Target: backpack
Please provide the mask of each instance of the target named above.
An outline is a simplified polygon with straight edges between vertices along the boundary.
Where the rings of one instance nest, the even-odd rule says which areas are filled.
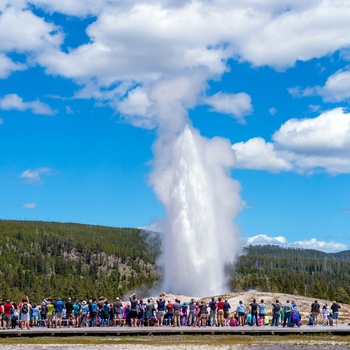
[[[79,314],[80,308],[79,304],[74,304],[73,306],[74,312],[75,314]]]
[[[26,303],[24,303],[21,308],[21,313],[23,314],[27,314],[29,310],[28,309],[28,304]]]
[[[216,310],[216,305],[215,301],[211,301],[210,304],[210,309],[212,310]]]
[[[281,308],[280,304],[274,304],[273,307],[273,313],[277,314],[278,313],[280,312]]]
[[[96,303],[92,303],[91,307],[91,311],[95,313],[97,313],[97,304]]]
[[[46,314],[47,312],[47,306],[45,302],[44,301],[41,305],[41,314]]]

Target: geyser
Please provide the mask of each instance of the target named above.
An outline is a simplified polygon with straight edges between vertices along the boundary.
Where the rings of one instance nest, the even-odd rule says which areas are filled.
[[[161,262],[164,267],[164,290],[171,293],[202,296],[207,296],[223,293],[226,289],[227,279],[224,272],[225,265],[234,261],[240,246],[240,239],[238,231],[233,224],[233,220],[240,210],[241,202],[239,194],[240,185],[229,177],[229,171],[234,163],[234,155],[229,141],[221,138],[206,139],[200,135],[198,131],[187,125],[177,137],[170,137],[167,142],[161,141],[162,148],[158,150],[158,157],[163,160],[158,162],[158,166],[153,177],[155,188],[167,211],[165,227],[165,234],[162,244],[162,253]]]

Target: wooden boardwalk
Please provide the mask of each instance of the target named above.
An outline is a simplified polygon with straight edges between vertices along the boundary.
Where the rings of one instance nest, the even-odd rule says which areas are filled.
[[[13,330],[0,330],[0,337],[60,337],[83,336],[114,336],[118,337],[129,336],[151,336],[184,335],[230,335],[234,336],[247,335],[251,336],[292,335],[322,334],[348,336],[350,335],[350,326],[346,325],[341,325],[337,326],[302,326],[299,328],[289,328],[265,326],[265,327],[248,326],[240,327],[202,327],[198,328],[188,327],[137,327],[133,328],[129,327],[95,327],[73,328],[61,327],[63,328],[47,328],[41,327],[28,330],[15,329]]]

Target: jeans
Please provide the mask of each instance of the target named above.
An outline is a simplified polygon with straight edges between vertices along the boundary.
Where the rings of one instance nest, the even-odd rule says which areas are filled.
[[[273,314],[272,319],[271,327],[272,326],[279,326],[279,321],[280,315],[278,314]]]
[[[290,324],[292,312],[285,312],[283,326],[284,328],[287,324],[288,327]]]
[[[195,311],[191,311],[189,312],[188,325],[191,326],[196,324],[196,315]]]
[[[174,319],[173,312],[168,312],[166,315],[168,321],[168,325],[171,326],[173,323]]]

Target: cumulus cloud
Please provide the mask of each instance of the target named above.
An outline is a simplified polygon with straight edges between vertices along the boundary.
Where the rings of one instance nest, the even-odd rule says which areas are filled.
[[[62,42],[63,36],[58,27],[51,23],[46,22],[44,19],[37,16],[31,11],[22,6],[16,6],[16,2],[13,4],[9,4],[0,12],[0,51],[7,52],[15,51],[25,53],[31,52],[34,53],[43,52],[51,48],[58,48]]]
[[[278,245],[282,244],[282,245],[286,243],[287,242],[285,237],[281,236],[274,237],[270,237],[265,234],[261,234],[246,239],[246,243],[252,245],[256,245],[263,244],[261,245],[269,244],[273,245],[278,244]]]
[[[171,0],[164,1],[138,0],[121,1],[65,0],[60,1],[40,0],[6,0],[1,4],[0,25],[0,54],[7,63],[0,64],[0,76],[6,76],[15,70],[24,69],[23,62],[11,61],[5,58],[7,52],[14,51],[21,54],[24,61],[41,65],[48,74],[58,75],[75,80],[83,88],[76,97],[94,98],[113,105],[132,124],[149,128],[152,123],[145,96],[134,88],[149,89],[154,82],[183,74],[192,74],[193,70],[203,69],[208,72],[208,78],[216,78],[226,71],[228,60],[233,59],[257,66],[268,65],[277,69],[293,66],[297,60],[305,61],[349,47],[350,43],[349,3],[341,1],[335,5],[332,0],[288,1],[277,2],[273,0],[259,2],[255,0],[241,1],[220,0],[206,1]],[[32,10],[33,6],[51,14],[57,13],[84,18],[88,16],[93,20],[85,27],[88,40],[74,48],[65,47],[64,28],[57,26],[51,16],[46,20],[38,16]],[[252,110],[250,97],[242,93],[234,95],[220,93],[208,98],[208,104],[217,112],[230,114],[242,121]],[[114,87],[129,81],[132,86],[121,94]],[[299,90],[299,94],[307,92]]]
[[[322,241],[317,240],[316,238],[311,238],[313,239],[307,240],[297,241],[293,243],[293,245],[303,247],[301,248],[308,249],[313,249],[320,250],[326,252],[333,252],[340,251],[348,249],[347,245],[341,243],[337,243],[333,241],[328,242]]]
[[[235,152],[237,160],[236,167],[241,168],[261,170],[267,170],[273,172],[288,171],[292,170],[293,167],[290,161],[283,152],[279,152],[275,149],[274,144],[270,142],[266,142],[263,138],[258,137],[250,139],[246,142],[235,143],[232,148]]]
[[[291,119],[282,125],[278,131],[272,135],[273,142],[267,142],[261,138],[254,138],[247,141],[234,144],[232,147],[236,154],[237,160],[236,167],[261,170],[267,170],[273,172],[286,171],[311,172],[320,169],[332,173],[350,173],[350,114],[341,108],[337,108],[323,113],[315,118]]]
[[[153,105],[149,98],[146,90],[140,87],[136,87],[136,88],[128,92],[125,98],[115,104],[117,109],[129,123],[135,126],[144,128],[149,129],[153,128],[156,124],[154,117],[155,116],[155,112],[152,108]]]
[[[24,64],[16,63],[11,60],[5,55],[1,53],[0,54],[0,79],[7,78],[12,72],[17,71],[23,70],[26,68]]]
[[[294,65],[297,60],[308,60],[315,57],[320,57],[350,45],[350,25],[348,19],[350,9],[346,2],[338,2],[336,7],[331,0],[318,1],[308,1],[306,6],[298,2],[278,3],[274,1],[267,1],[262,5],[254,0],[244,1],[215,0],[210,2],[198,1],[168,1],[164,2],[144,1],[101,1],[97,3],[91,0],[53,2],[48,0],[32,0],[29,2],[50,12],[58,12],[85,17],[88,13],[95,15],[97,20],[86,29],[90,42],[68,52],[61,52],[56,45],[56,50],[46,50],[38,56],[38,61],[52,73],[80,80],[96,79],[102,84],[109,85],[116,81],[129,79],[140,82],[157,79],[162,76],[182,72],[189,69],[204,67],[214,75],[223,73],[226,69],[226,61],[233,57],[243,61],[251,62],[254,66],[269,65],[279,69]],[[331,24],[332,31],[328,30]]]
[[[261,234],[245,239],[245,243],[248,245],[279,245],[283,247],[290,247],[306,249],[311,249],[318,250],[329,253],[341,251],[348,249],[347,245],[342,243],[338,243],[333,241],[325,242],[327,241],[321,241],[315,238],[312,238],[308,240],[304,240],[292,242],[288,242],[286,238],[283,236],[272,237],[265,234]]]
[[[23,111],[30,110],[33,114],[48,115],[54,115],[55,113],[50,106],[44,103],[37,100],[35,101],[24,102],[22,98],[16,94],[9,94],[0,98],[0,109],[9,111],[10,110],[16,110]]]
[[[37,207],[36,203],[26,203],[22,205],[21,208],[26,209],[35,209]]]
[[[348,101],[350,97],[350,70],[340,70],[327,78],[326,83],[322,86],[317,86],[302,88],[299,86],[287,89],[292,96],[297,98],[313,96],[321,96],[325,102],[330,102],[334,103],[344,101]]]
[[[213,111],[226,114],[231,115],[240,121],[244,123],[244,117],[252,113],[253,109],[251,101],[251,97],[246,93],[230,94],[219,92],[206,98],[205,103],[212,107]]]
[[[23,172],[18,176],[23,179],[24,179],[25,182],[30,184],[41,183],[43,182],[42,176],[49,176],[54,174],[53,170],[49,168],[38,168],[36,169],[28,169]]]

